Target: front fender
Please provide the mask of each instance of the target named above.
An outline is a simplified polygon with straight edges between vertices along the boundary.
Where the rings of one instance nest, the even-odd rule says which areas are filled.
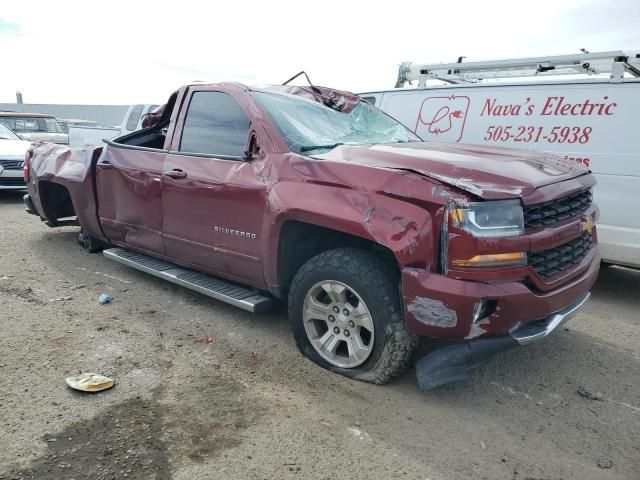
[[[265,258],[265,279],[269,285],[277,285],[278,246],[281,228],[286,221],[293,220],[318,226],[363,238],[387,247],[394,255],[401,267],[405,266],[428,267],[435,262],[434,233],[433,217],[429,211],[411,203],[379,193],[375,193],[321,184],[286,182],[278,182],[268,193],[268,207],[270,215],[266,215],[264,251],[269,253]]]

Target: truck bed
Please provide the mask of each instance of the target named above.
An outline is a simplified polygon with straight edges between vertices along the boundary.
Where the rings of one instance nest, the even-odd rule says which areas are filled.
[[[45,143],[32,144],[31,153],[28,165],[30,193],[32,213],[37,215],[50,226],[56,226],[71,219],[76,221],[92,234],[98,237],[102,237],[97,217],[97,204],[95,190],[95,165],[102,149],[101,147],[81,148],[72,148],[68,146]]]

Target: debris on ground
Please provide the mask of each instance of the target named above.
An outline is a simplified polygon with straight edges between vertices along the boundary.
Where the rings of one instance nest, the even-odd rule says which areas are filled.
[[[596,391],[591,390],[584,387],[580,387],[577,392],[581,396],[590,400],[602,401],[605,398],[603,393]]]
[[[371,441],[371,439],[369,435],[365,432],[358,428],[354,426],[350,427],[346,429],[353,435],[360,440],[364,440]]]
[[[57,302],[68,301],[72,300],[72,297],[68,296],[66,297],[60,297],[48,300],[50,301],[48,302]]]
[[[102,375],[88,372],[79,375],[66,378],[66,383],[72,388],[76,390],[88,392],[96,392],[111,388],[114,384],[113,379]]]
[[[201,338],[195,335],[191,334],[186,337],[195,342],[197,343],[212,344],[216,342],[215,338],[214,338],[210,336]]]
[[[108,278],[118,281],[125,284],[133,284],[134,282],[122,279],[108,274],[96,271],[95,270],[94,274]]]
[[[112,302],[113,298],[111,295],[105,294],[104,293],[99,296],[99,303],[105,305],[103,304],[108,304]]]
[[[613,462],[609,459],[600,459],[597,464],[599,468],[604,469],[608,469],[613,467]]]

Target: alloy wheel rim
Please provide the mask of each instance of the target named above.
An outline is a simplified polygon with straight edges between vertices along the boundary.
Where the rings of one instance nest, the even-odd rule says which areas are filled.
[[[369,357],[372,351],[374,343],[374,325],[372,317],[365,303],[357,293],[347,285],[339,281],[327,280],[318,283],[311,287],[306,295],[303,307],[303,322],[307,337],[313,347],[322,358],[334,366],[342,368],[354,368],[364,363]]]

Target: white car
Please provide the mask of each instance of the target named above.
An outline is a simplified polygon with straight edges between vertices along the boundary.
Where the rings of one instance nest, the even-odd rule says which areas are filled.
[[[27,188],[23,176],[24,158],[26,152],[30,146],[30,142],[22,140],[20,137],[3,124],[0,124],[0,190],[4,190],[13,189],[17,190]]]

